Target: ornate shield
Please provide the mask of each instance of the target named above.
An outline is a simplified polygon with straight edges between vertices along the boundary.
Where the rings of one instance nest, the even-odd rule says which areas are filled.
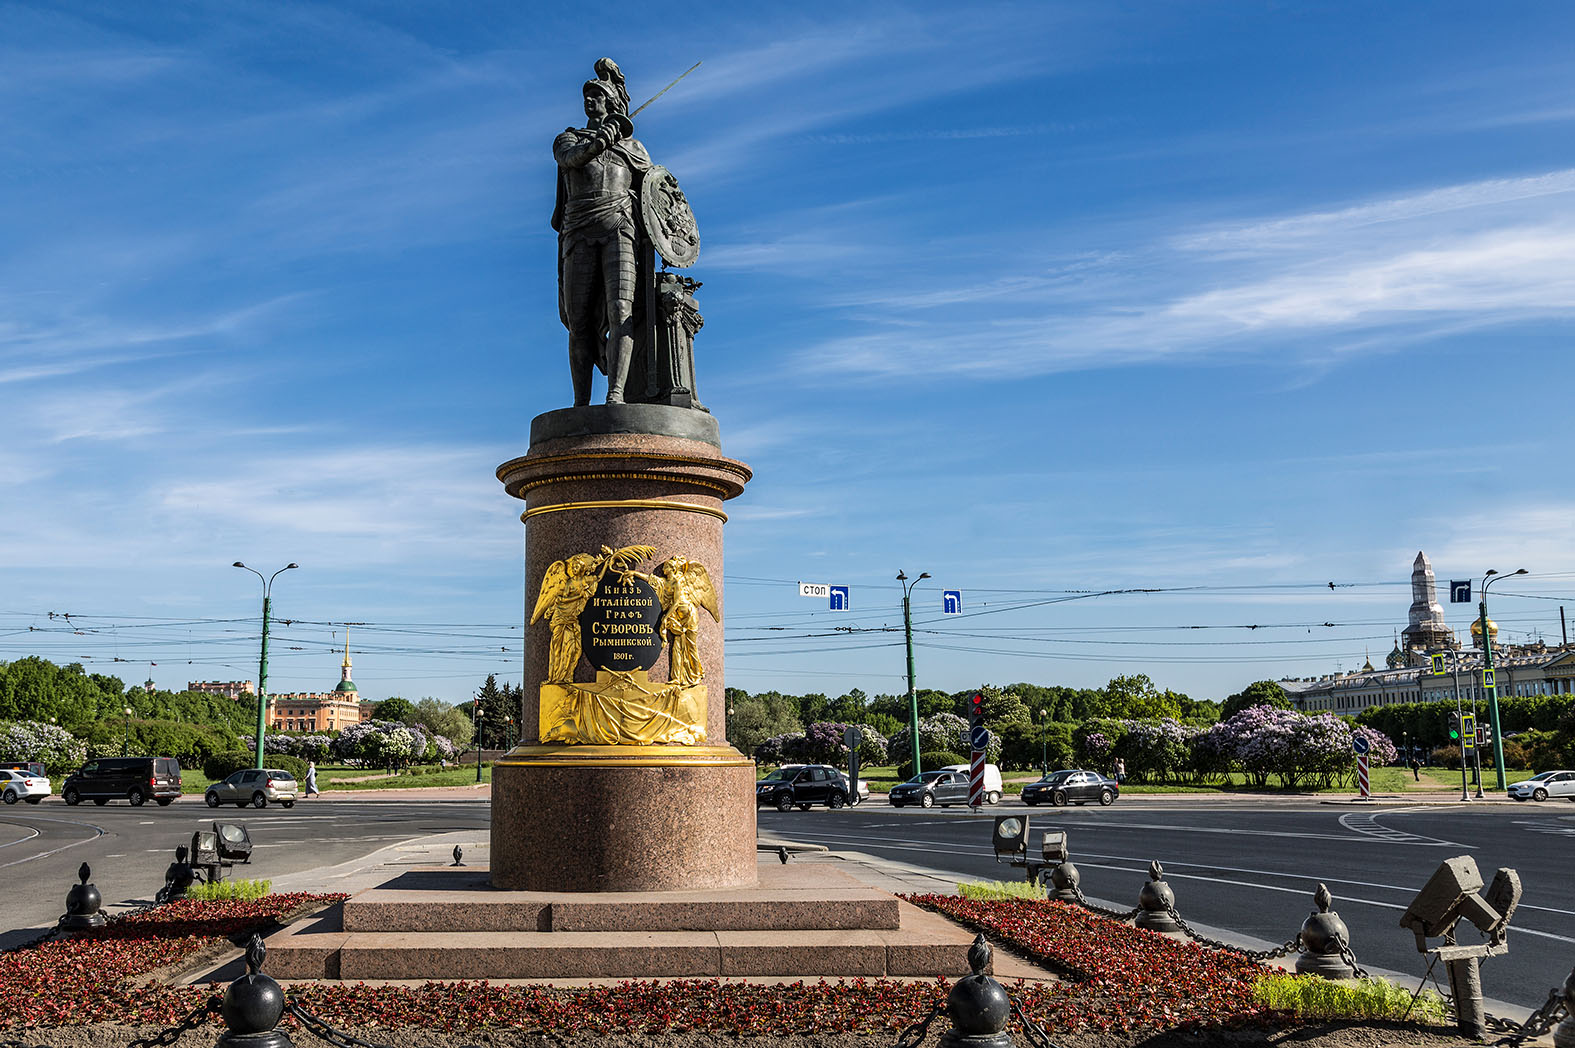
[[[642,216],[645,229],[657,251],[669,266],[685,269],[698,259],[700,241],[695,219],[686,197],[671,172],[659,165],[653,165],[644,176],[641,197]]]

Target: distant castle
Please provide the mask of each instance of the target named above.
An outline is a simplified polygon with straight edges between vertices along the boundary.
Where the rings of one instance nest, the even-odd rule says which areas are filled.
[[[1462,702],[1485,701],[1481,677],[1481,622],[1474,618],[1470,625],[1471,650],[1464,650],[1437,600],[1435,575],[1428,557],[1419,550],[1413,563],[1411,578],[1412,598],[1406,627],[1400,631],[1383,669],[1375,669],[1369,659],[1362,669],[1303,679],[1284,679],[1279,682],[1299,710],[1352,715],[1372,706],[1454,699],[1457,679]],[[1487,631],[1493,642],[1498,696],[1575,694],[1575,645],[1551,646],[1539,642],[1499,647],[1497,623],[1487,620]],[[1444,654],[1445,675],[1434,675],[1431,656]]]
[[[323,693],[285,693],[268,695],[266,720],[270,729],[288,731],[338,731],[370,719],[373,702],[360,699],[357,687],[351,678],[351,661],[347,631],[340,681],[332,691]],[[190,682],[187,690],[221,694],[238,701],[256,694],[254,683],[250,681]]]

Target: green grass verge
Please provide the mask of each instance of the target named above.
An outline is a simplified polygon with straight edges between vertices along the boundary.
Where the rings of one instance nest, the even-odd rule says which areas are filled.
[[[222,880],[215,882],[195,884],[186,891],[186,898],[211,901],[216,900],[256,900],[271,893],[271,880]]]
[[[1046,891],[1041,885],[1028,883],[1024,881],[995,881],[991,882],[961,882],[957,884],[958,894],[967,899],[981,901],[1029,900],[1034,901],[1043,901],[1046,897]]]
[[[376,773],[366,769],[346,769],[344,776],[325,777],[319,768],[319,787],[324,792],[340,792],[428,787],[459,786],[476,785],[476,768],[471,765],[462,767],[411,769],[389,777],[356,780],[361,776]],[[491,764],[483,764],[481,782],[490,784]]]
[[[1443,1025],[1448,1022],[1445,1001],[1432,991],[1424,991],[1412,1005],[1412,992],[1383,979],[1363,979],[1352,983],[1334,982],[1318,976],[1282,974],[1267,974],[1256,983],[1255,992],[1257,999],[1272,1008],[1293,1013],[1300,1018],[1327,1020],[1349,1019],[1398,1021],[1403,1018],[1420,1024]]]

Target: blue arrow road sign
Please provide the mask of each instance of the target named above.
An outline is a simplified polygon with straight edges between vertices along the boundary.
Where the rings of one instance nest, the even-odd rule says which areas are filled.
[[[970,736],[971,748],[976,751],[983,751],[987,749],[990,733],[986,727],[982,726],[978,726],[971,729]]]
[[[1368,739],[1362,736],[1354,736],[1352,740],[1352,746],[1354,751],[1358,754],[1365,754],[1369,752],[1370,748],[1370,744]]]
[[[833,611],[845,611],[850,610],[850,592],[848,586],[838,586],[832,585],[829,591],[829,608]]]
[[[1450,603],[1471,603],[1471,596],[1472,584],[1470,580],[1462,581],[1451,580],[1450,585]]]
[[[943,613],[948,614],[957,614],[961,612],[961,595],[960,591],[952,590],[943,591]]]

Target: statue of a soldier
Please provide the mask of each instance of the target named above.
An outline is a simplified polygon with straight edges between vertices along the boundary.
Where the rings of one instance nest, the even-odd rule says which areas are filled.
[[[558,166],[557,202],[551,225],[559,234],[559,297],[561,318],[569,332],[569,357],[575,407],[589,405],[593,364],[607,375],[607,404],[623,403],[635,339],[634,320],[638,282],[640,232],[638,202],[640,181],[653,164],[643,145],[633,139],[623,75],[615,63],[603,57],[595,65],[598,76],[582,86],[587,127],[567,129],[555,139],[553,150]]]

